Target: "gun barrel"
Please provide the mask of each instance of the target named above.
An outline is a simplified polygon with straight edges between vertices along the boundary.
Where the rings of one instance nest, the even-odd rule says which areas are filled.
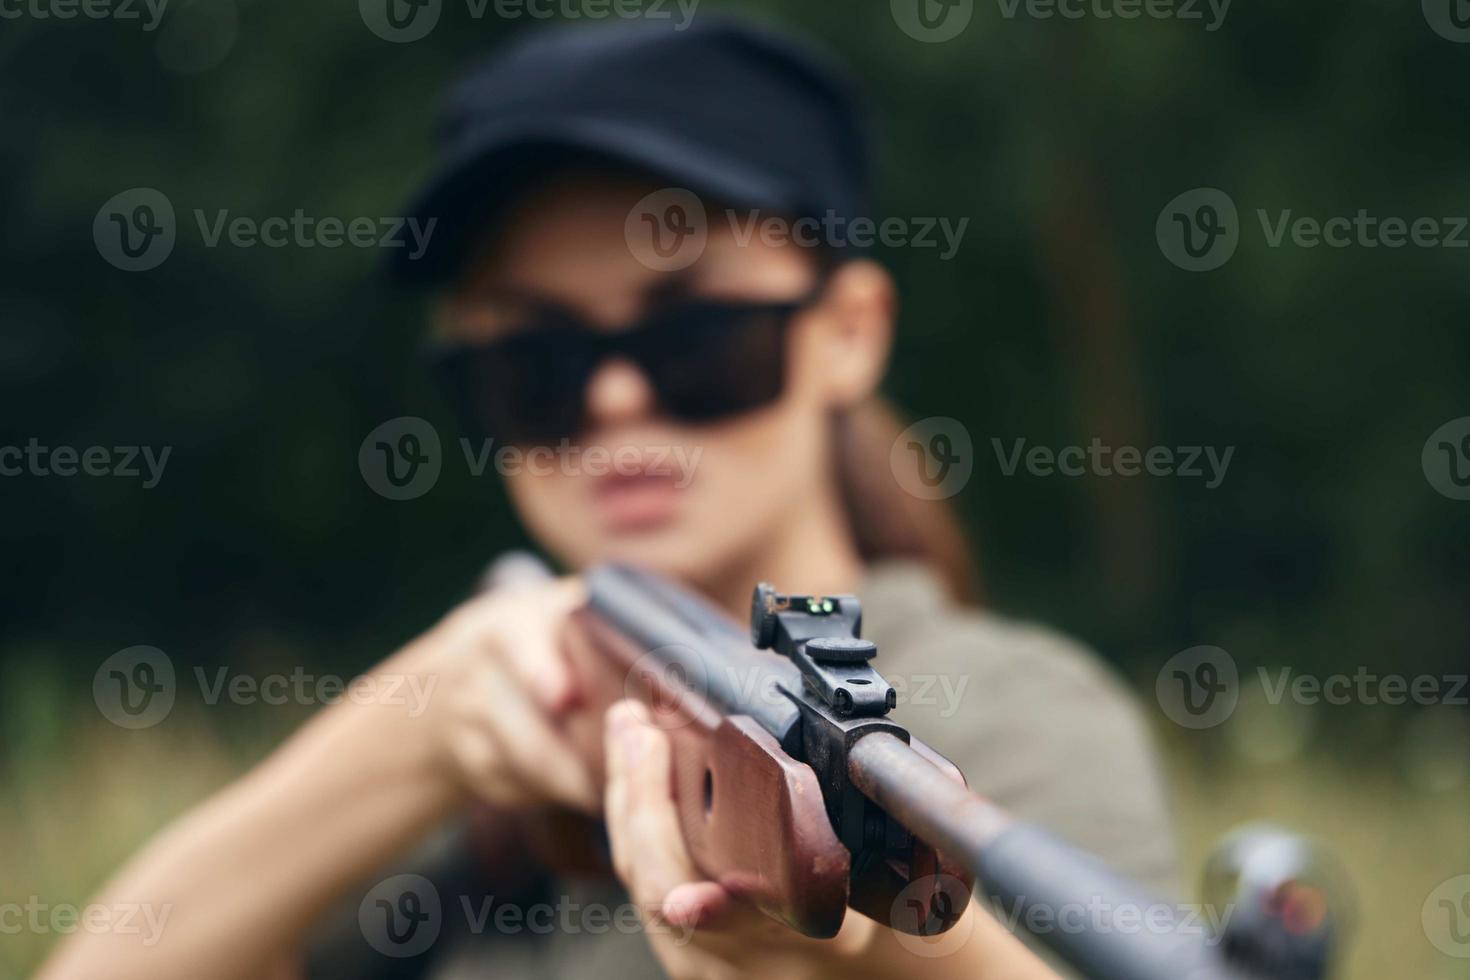
[[[1149,897],[1136,884],[1108,870],[1097,858],[1056,839],[1037,826],[1009,818],[1002,810],[946,776],[900,739],[886,734],[872,734],[854,744],[849,756],[849,777],[860,790],[916,835],[974,873],[978,888],[990,898],[999,917],[1020,921],[1046,946],[1092,980],[1244,980],[1244,975],[1227,966],[1201,925],[1180,919],[1178,906]]]

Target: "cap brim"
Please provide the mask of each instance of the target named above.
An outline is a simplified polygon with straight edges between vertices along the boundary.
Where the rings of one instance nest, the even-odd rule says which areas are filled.
[[[542,119],[502,123],[468,140],[465,148],[446,161],[428,181],[404,217],[417,220],[421,229],[429,229],[425,246],[416,255],[403,248],[389,253],[388,269],[394,280],[424,287],[453,277],[478,238],[522,185],[563,154],[588,153],[647,171],[656,177],[728,205],[791,211],[798,207],[795,187],[743,166],[706,147],[670,135],[668,131],[600,119],[566,119],[551,121]]]

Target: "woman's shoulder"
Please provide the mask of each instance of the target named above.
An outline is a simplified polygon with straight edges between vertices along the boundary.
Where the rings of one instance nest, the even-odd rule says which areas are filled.
[[[1021,687],[1044,685],[1055,694],[1058,688],[1078,688],[1130,698],[1118,674],[1088,645],[1052,627],[951,601],[937,578],[923,565],[898,562],[873,566],[863,589],[865,635],[880,645],[880,664],[909,674],[927,667],[936,671],[959,668],[971,674],[983,674],[989,682]]]
[[[974,789],[1021,817],[1036,821],[1149,884],[1168,889],[1175,874],[1173,836],[1162,776],[1149,727],[1138,698],[1096,651],[1054,629],[950,602],[938,580],[920,565],[876,566],[864,586],[864,635],[879,645],[876,667],[897,690],[899,706],[893,718],[959,765]]]

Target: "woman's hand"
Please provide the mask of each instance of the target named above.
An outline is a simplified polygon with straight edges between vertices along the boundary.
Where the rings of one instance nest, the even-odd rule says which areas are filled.
[[[641,913],[647,936],[664,969],[674,978],[779,977],[906,977],[920,972],[931,978],[963,977],[967,980],[1040,980],[1057,976],[999,924],[972,904],[949,932],[927,939],[903,935],[852,911],[834,940],[817,940],[802,936],[733,896],[717,883],[703,879],[690,858],[670,794],[671,748],[667,735],[652,723],[644,706],[625,700],[609,710],[606,720],[606,818],[615,869]]]
[[[645,707],[634,701],[621,701],[608,711],[606,721],[607,782],[605,812],[615,870],[639,909],[647,936],[664,969],[675,979],[750,976],[806,976],[852,969],[856,958],[879,926],[871,920],[852,914],[835,940],[810,940],[737,899],[717,883],[703,880],[689,856],[670,794],[671,749],[668,737],[652,723]]]
[[[457,608],[402,654],[413,670],[436,678],[433,734],[452,777],[467,792],[503,807],[557,802],[592,814],[601,804],[584,756],[570,742],[565,722],[581,700],[577,682],[562,650],[560,636],[568,614],[586,599],[580,578],[566,578],[542,584],[500,590],[472,600]]]

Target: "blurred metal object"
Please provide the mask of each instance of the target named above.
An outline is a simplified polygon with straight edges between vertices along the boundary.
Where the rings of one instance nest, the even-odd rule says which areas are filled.
[[[1254,823],[1225,836],[1209,857],[1205,872],[1203,894],[1208,907],[1226,912],[1219,941],[1229,962],[1252,972],[1292,980],[1325,980],[1335,967],[1334,954],[1341,946],[1350,921],[1351,893],[1346,876],[1325,851],[1307,839],[1270,825]]]

